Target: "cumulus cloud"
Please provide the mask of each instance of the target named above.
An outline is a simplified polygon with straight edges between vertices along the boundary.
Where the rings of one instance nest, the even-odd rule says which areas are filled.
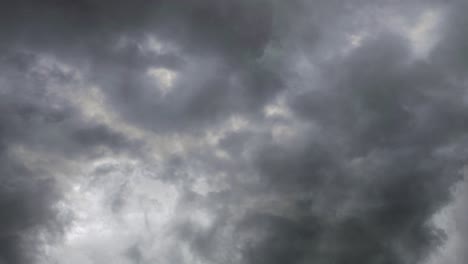
[[[462,1],[344,1],[300,0],[94,1],[39,1],[21,0],[0,4],[0,256],[0,264],[65,263],[110,263],[132,264],[161,263],[396,263],[464,264],[466,239],[464,191],[453,190],[462,185],[467,154],[468,105],[466,71],[466,4]]]

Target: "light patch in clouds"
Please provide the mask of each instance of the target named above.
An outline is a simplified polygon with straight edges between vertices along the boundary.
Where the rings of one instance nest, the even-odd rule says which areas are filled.
[[[359,47],[366,36],[366,34],[364,33],[356,33],[354,34],[350,34],[348,37],[350,44],[350,45],[352,48],[356,48]]]
[[[212,146],[218,144],[219,140],[226,136],[227,133],[234,132],[238,132],[244,130],[254,129],[255,128],[251,122],[246,118],[238,114],[234,114],[225,121],[218,126],[212,129],[208,130],[205,134],[205,138],[206,142]]]
[[[167,43],[157,38],[156,36],[152,35],[148,35],[141,43],[140,45],[143,50],[146,51],[150,53],[154,53],[159,55],[172,53],[177,52],[178,52],[178,48],[173,45],[175,44],[171,43]]]
[[[287,106],[284,98],[281,98],[274,103],[268,104],[264,107],[263,111],[266,117],[276,117],[289,118],[293,115],[292,114],[290,110]]]
[[[133,161],[127,162],[121,159],[113,161],[109,160],[105,161],[95,162],[94,166],[102,167],[104,163],[114,169],[103,175],[89,175],[88,180],[82,179],[80,183],[75,183],[67,194],[62,205],[63,209],[74,213],[73,223],[67,228],[64,237],[64,244],[52,248],[49,253],[50,257],[64,262],[69,255],[78,260],[97,261],[111,258],[116,263],[131,263],[121,257],[125,252],[135,241],[139,241],[148,247],[152,247],[152,243],[160,243],[159,248],[164,248],[163,240],[158,236],[164,236],[166,230],[174,219],[178,192],[173,185],[169,185],[154,179],[141,170],[141,164],[137,164]],[[116,212],[112,208],[113,202],[120,200],[119,208]],[[202,224],[207,221],[202,213],[199,218]],[[126,192],[115,192],[124,186],[126,186]],[[129,169],[123,169],[126,165]]]
[[[272,136],[274,141],[279,144],[283,144],[290,143],[297,135],[297,128],[295,128],[290,125],[274,125],[272,129]]]
[[[46,76],[51,72],[59,72],[65,76],[72,77],[71,80],[78,81],[82,79],[82,76],[78,70],[71,66],[61,61],[53,56],[44,54],[39,54],[37,60],[36,65],[31,69],[31,73],[34,74]]]
[[[149,75],[155,79],[158,85],[158,87],[161,92],[163,96],[166,95],[171,92],[174,87],[174,84],[177,79],[177,73],[174,71],[165,68],[161,68],[159,67],[157,68],[151,68],[147,71],[148,75]]]
[[[425,58],[436,44],[439,40],[441,33],[437,30],[442,23],[445,15],[445,11],[443,7],[433,6],[435,7],[430,7],[410,15],[406,14],[401,14],[397,12],[388,12],[384,13],[381,22],[381,30],[390,30],[402,35],[410,41],[411,48],[413,53],[416,58]]]
[[[434,217],[433,222],[439,228],[446,234],[447,238],[446,242],[429,256],[426,264],[458,264],[463,263],[468,245],[466,243],[468,242],[466,236],[468,232],[468,210],[466,206],[466,201],[468,201],[468,184],[466,176],[465,180],[457,184],[453,190],[453,199],[455,200],[438,212]]]
[[[416,23],[412,26],[407,29],[407,33],[412,45],[413,50],[416,56],[423,57],[427,56],[430,50],[437,42],[440,34],[437,30],[441,23],[444,12],[440,9],[430,9],[423,12],[419,17]]]

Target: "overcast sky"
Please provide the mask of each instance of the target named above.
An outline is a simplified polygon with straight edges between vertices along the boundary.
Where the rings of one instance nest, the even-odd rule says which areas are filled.
[[[43,0],[14,0],[0,3],[0,264],[402,264],[464,264],[468,262],[468,183],[464,182],[468,152],[468,6],[467,0]]]

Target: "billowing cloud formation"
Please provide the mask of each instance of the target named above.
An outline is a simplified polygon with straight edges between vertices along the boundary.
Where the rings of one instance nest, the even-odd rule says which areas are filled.
[[[0,5],[0,211],[0,264],[63,263],[120,263],[124,264],[169,263],[387,263],[466,263],[466,217],[463,191],[453,192],[455,186],[463,186],[468,126],[467,62],[466,5],[463,1],[306,1],[242,0],[156,1],[36,1],[22,0]],[[446,226],[455,221],[455,229]]]

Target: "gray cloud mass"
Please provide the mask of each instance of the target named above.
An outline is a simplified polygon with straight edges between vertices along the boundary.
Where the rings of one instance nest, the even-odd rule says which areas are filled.
[[[466,264],[467,221],[465,163],[468,157],[468,77],[468,20],[465,15],[468,7],[464,1],[320,0],[174,0],[137,1],[77,0],[21,0],[0,2],[0,264],[98,264],[102,263],[135,264],[163,263],[290,264],[371,264]]]

